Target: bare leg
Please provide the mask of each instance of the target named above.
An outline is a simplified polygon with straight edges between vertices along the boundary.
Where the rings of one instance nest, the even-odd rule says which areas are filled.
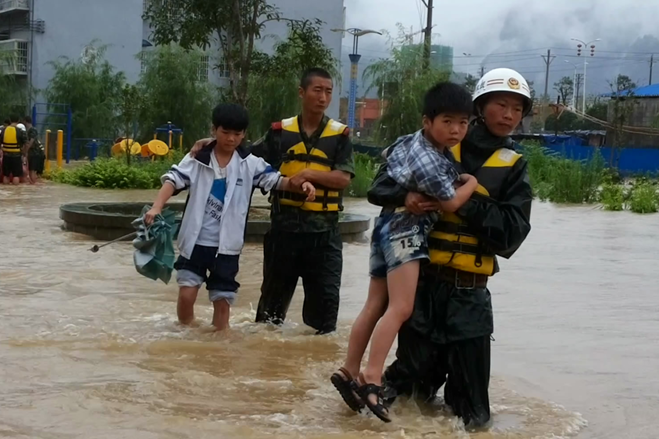
[[[379,321],[372,337],[368,363],[363,373],[366,383],[380,385],[385,361],[401,326],[412,314],[419,271],[419,261],[412,261],[403,264],[388,273],[387,282],[389,294],[389,304],[384,315]]]
[[[30,179],[31,184],[33,184],[37,183],[38,178],[37,173],[36,171],[30,171],[29,179]]]
[[[177,311],[179,322],[184,325],[190,325],[194,320],[194,305],[198,294],[199,286],[194,287],[180,287],[177,307]]]
[[[13,184],[15,185],[19,185],[20,183],[20,178],[18,177],[14,177],[12,181]]]
[[[353,324],[350,336],[347,357],[343,367],[354,377],[358,376],[363,356],[376,324],[386,310],[387,304],[387,280],[383,278],[377,278],[371,277],[367,301],[359,315]]]
[[[222,299],[217,301],[213,302],[214,312],[212,322],[218,332],[229,328],[230,305],[226,299]]]

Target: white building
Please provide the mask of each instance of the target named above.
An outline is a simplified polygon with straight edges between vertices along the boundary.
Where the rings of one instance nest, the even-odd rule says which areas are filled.
[[[123,71],[130,82],[136,81],[139,77],[141,69],[139,54],[150,46],[150,26],[142,18],[145,0],[0,0],[0,50],[15,52],[14,61],[4,69],[16,77],[21,85],[33,87],[37,92],[46,88],[54,70],[49,63],[61,57],[79,58],[92,40],[108,46],[106,57],[116,70]],[[272,0],[272,4],[278,8],[285,18],[310,19],[318,18],[324,21],[322,36],[325,42],[333,51],[337,59],[341,60],[341,34],[329,31],[334,28],[342,28],[344,21],[344,0]],[[278,39],[285,38],[287,31],[285,24],[273,22],[266,27],[263,40],[258,43],[266,52]],[[200,68],[200,77],[221,84],[225,72],[211,69],[217,60],[209,58]],[[338,117],[339,93],[329,110],[329,116]]]

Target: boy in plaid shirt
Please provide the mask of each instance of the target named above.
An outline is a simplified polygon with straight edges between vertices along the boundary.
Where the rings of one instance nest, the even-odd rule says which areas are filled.
[[[384,208],[376,220],[371,242],[370,273],[371,278],[367,300],[351,331],[347,357],[343,367],[332,376],[332,382],[350,407],[358,411],[364,404],[383,421],[390,422],[387,409],[382,405],[381,378],[386,358],[400,327],[412,315],[421,259],[429,259],[427,241],[431,227],[439,218],[437,211],[418,216],[401,207],[392,206]],[[442,212],[455,212],[470,198],[478,184],[474,177],[467,174],[459,175],[453,165],[449,148],[460,143],[466,134],[473,106],[471,95],[464,87],[448,82],[442,82],[431,88],[424,97],[423,129],[398,139],[387,158],[387,173],[400,185],[408,190],[423,193],[439,200]],[[362,357],[372,335],[371,346],[368,364],[363,373],[359,373]]]

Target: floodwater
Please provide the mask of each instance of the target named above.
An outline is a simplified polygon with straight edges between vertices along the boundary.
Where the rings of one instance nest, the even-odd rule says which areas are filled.
[[[301,290],[297,294],[284,327],[279,329],[253,323],[261,278],[261,247],[253,244],[245,248],[239,277],[242,287],[231,318],[232,330],[222,335],[209,331],[211,307],[202,292],[196,310],[203,326],[189,330],[176,324],[176,285],[150,281],[134,272],[130,243],[111,245],[94,254],[88,251],[93,242],[86,237],[61,230],[57,207],[62,203],[76,201],[151,201],[155,192],[93,190],[51,185],[40,187],[0,187],[0,246],[4,258],[0,268],[0,438],[134,438],[436,438],[655,438],[659,436],[659,249],[659,216],[606,212],[588,207],[563,207],[540,203],[534,205],[532,233],[521,250],[510,261],[502,261],[502,272],[491,281],[495,311],[491,397],[494,426],[487,432],[468,435],[454,417],[440,411],[431,416],[410,402],[395,405],[393,424],[350,412],[330,385],[328,376],[339,366],[346,349],[348,331],[366,296],[368,247],[366,243],[346,244],[339,332],[328,336],[315,336],[301,322]],[[349,212],[375,215],[378,209],[361,200],[348,203]]]

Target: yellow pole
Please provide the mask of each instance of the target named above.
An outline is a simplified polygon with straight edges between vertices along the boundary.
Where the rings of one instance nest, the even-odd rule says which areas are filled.
[[[154,133],[153,139],[156,140],[157,140],[157,133]]]
[[[183,133],[181,133],[180,136],[180,149],[182,153],[183,150]]]
[[[170,129],[169,134],[169,141],[168,146],[171,151],[172,146],[173,134],[173,133]]]
[[[46,156],[45,165],[44,171],[47,173],[50,172],[50,167],[49,150],[51,130],[47,130],[46,132],[45,143],[45,152]]]
[[[57,166],[58,170],[62,169],[63,153],[63,130],[58,130],[57,135]]]

